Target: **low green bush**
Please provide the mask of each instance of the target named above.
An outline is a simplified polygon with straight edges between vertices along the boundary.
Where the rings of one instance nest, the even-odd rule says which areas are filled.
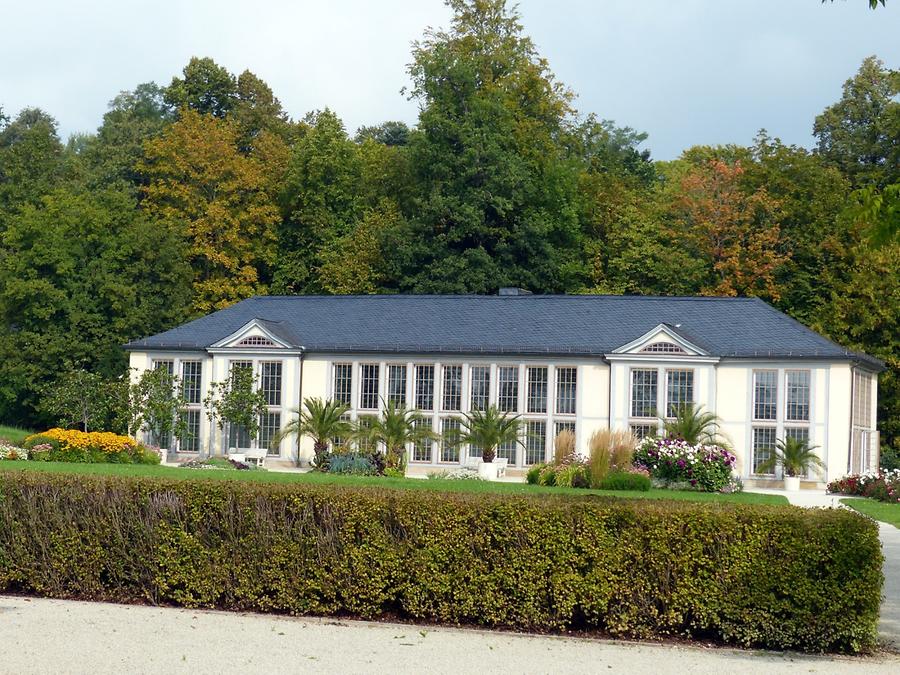
[[[623,471],[615,471],[607,475],[600,483],[600,489],[609,490],[622,490],[649,491],[651,487],[651,480],[648,475],[638,473]]]
[[[329,457],[326,469],[328,473],[356,475],[377,475],[378,469],[369,457],[355,452],[341,454],[336,454]]]
[[[527,470],[526,475],[526,483],[535,485],[539,483],[540,476],[541,472],[545,465],[543,464],[537,464],[532,466]]]
[[[325,485],[126,478],[0,470],[0,592],[115,602],[146,603],[297,614],[340,615],[504,627],[540,631],[599,630],[615,636],[696,638],[764,648],[858,652],[874,647],[882,583],[880,542],[876,523],[847,510],[806,510],[783,507],[577,497],[427,492]]]

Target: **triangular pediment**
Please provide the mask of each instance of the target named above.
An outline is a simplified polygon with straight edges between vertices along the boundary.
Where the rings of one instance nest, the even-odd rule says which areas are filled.
[[[292,346],[279,337],[259,319],[253,319],[238,330],[211,346],[213,348],[260,350],[273,349],[286,349]]]
[[[679,326],[672,326],[668,324],[662,323],[634,340],[617,348],[613,353],[619,355],[639,355],[649,357],[675,357],[708,356],[708,352],[689,339],[678,330]]]

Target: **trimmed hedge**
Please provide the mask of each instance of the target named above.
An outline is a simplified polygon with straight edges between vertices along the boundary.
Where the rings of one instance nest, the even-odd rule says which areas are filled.
[[[849,511],[584,497],[489,495],[243,482],[181,481],[0,471],[0,591],[83,599],[287,613],[381,617],[545,631],[596,630],[627,637],[677,636],[712,639],[745,646],[855,652],[874,647],[882,584],[881,555],[876,523]]]

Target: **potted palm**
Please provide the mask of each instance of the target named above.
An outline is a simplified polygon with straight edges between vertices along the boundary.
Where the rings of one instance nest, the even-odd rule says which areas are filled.
[[[385,474],[403,477],[406,467],[406,445],[433,440],[438,437],[425,422],[425,418],[416,411],[390,401],[384,407],[380,416],[364,427],[359,427],[356,432],[358,437],[368,442],[383,445],[385,453]]]
[[[494,462],[497,449],[500,445],[511,443],[523,444],[521,437],[522,419],[517,415],[510,415],[504,412],[500,412],[496,406],[490,406],[486,409],[473,411],[465,414],[461,422],[459,431],[455,433],[455,437],[448,440],[457,444],[468,444],[473,447],[481,449],[482,461],[478,468],[480,477],[489,480],[497,480],[497,466]]]
[[[811,446],[806,438],[789,437],[783,440],[778,440],[772,457],[761,464],[758,471],[765,472],[772,472],[780,463],[783,471],[785,489],[789,491],[798,491],[800,486],[800,476],[807,473],[811,469],[821,470],[825,466],[814,450],[819,446]]]
[[[321,471],[327,463],[331,439],[349,437],[353,431],[351,423],[344,417],[349,410],[349,406],[337,401],[310,397],[304,400],[303,407],[292,411],[296,417],[281,430],[277,437],[279,441],[287,435],[295,434],[299,437],[306,436],[312,439],[314,455],[313,466]],[[298,451],[297,461],[299,465],[300,457]]]

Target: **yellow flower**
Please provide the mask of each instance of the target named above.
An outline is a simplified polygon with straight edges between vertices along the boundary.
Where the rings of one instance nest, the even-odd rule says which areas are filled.
[[[77,430],[54,428],[45,432],[31,436],[25,440],[30,440],[39,436],[56,440],[60,445],[61,449],[86,449],[95,448],[107,453],[117,453],[127,451],[136,447],[137,443],[130,437],[115,434],[111,432],[85,432]]]

